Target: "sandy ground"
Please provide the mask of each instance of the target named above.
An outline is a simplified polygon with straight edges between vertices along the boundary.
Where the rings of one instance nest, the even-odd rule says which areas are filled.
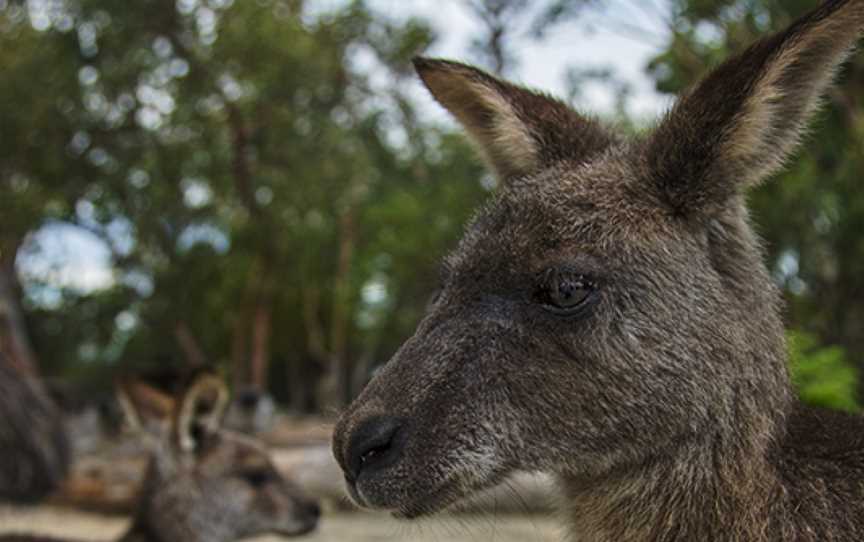
[[[564,540],[557,522],[550,517],[505,515],[495,516],[441,516],[416,522],[399,522],[387,516],[362,513],[338,513],[324,516],[318,530],[314,533],[295,540],[307,542],[380,542],[384,541],[427,542],[560,542]],[[0,508],[0,533],[23,532],[96,541],[109,541],[119,536],[126,527],[126,519],[51,507],[25,508],[8,508]],[[255,542],[278,542],[285,539],[274,537],[258,537]]]

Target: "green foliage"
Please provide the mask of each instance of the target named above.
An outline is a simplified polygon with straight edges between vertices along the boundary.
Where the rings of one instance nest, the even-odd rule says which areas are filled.
[[[858,370],[847,361],[843,348],[836,346],[821,346],[815,337],[806,333],[793,331],[788,334],[790,357],[790,369],[792,378],[803,401],[811,405],[850,411],[860,411],[860,404],[857,399]]]
[[[61,223],[87,232],[108,247],[113,281],[96,290],[79,290],[24,270],[21,299],[33,344],[46,372],[85,380],[132,367],[181,366],[201,357],[222,367],[240,383],[271,374],[270,387],[300,408],[343,403],[413,330],[436,286],[437,261],[455,242],[472,210],[486,195],[483,169],[462,136],[422,121],[404,84],[413,57],[436,39],[424,20],[395,20],[359,1],[327,3],[298,0],[152,0],[145,2],[78,0],[0,2],[0,261],[34,250],[35,233]],[[792,327],[802,331],[793,369],[807,399],[852,409],[849,364],[860,367],[864,350],[864,289],[857,285],[864,274],[864,198],[859,185],[864,162],[864,59],[859,53],[844,72],[817,129],[789,171],[752,194],[751,201],[774,271],[786,294]],[[669,41],[648,68],[661,92],[679,92],[716,63],[770,30],[784,26],[813,2],[672,0]],[[563,20],[614,7],[590,0],[555,1],[532,4],[537,35]],[[629,91],[604,70],[570,72],[574,94],[585,81],[608,81],[619,100],[617,124],[632,127],[623,116]],[[497,15],[488,21],[490,55],[504,62],[510,50],[494,30],[510,23]],[[477,6],[527,5],[495,0]],[[628,31],[630,21],[618,18],[617,31]],[[631,2],[629,14],[651,7]],[[815,348],[811,340],[842,350]]]
[[[463,140],[433,126],[421,125],[402,82],[411,58],[435,39],[425,21],[393,20],[359,2],[340,3],[328,11],[303,0],[117,2],[113,0],[63,0],[40,12],[43,2],[0,3],[0,122],[4,144],[0,154],[0,190],[14,199],[0,198],[0,251],[38,252],[34,233],[53,224],[72,226],[96,237],[109,248],[113,282],[95,290],[80,291],[23,270],[24,307],[35,349],[49,374],[86,379],[129,368],[179,366],[204,360],[221,366],[239,383],[266,384],[267,372],[284,379],[272,386],[299,407],[339,403],[355,392],[375,364],[386,359],[412,330],[435,286],[436,260],[453,244],[470,212],[484,195],[482,170]],[[327,377],[335,381],[329,390],[315,391]]]

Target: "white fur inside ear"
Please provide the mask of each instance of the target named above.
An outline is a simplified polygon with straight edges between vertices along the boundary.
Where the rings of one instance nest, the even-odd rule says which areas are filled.
[[[488,158],[495,166],[498,160],[504,160],[508,162],[507,166],[511,171],[524,173],[530,171],[536,167],[539,161],[538,145],[525,123],[521,121],[511,105],[499,95],[487,91],[482,98],[489,110],[493,112],[492,121],[485,136],[471,133],[477,137],[481,137],[480,145],[485,154],[489,154]]]
[[[773,137],[773,125],[779,109],[777,105],[784,97],[782,90],[773,85],[774,81],[766,81],[758,87],[754,96],[748,100],[732,127],[731,135],[726,145],[726,158],[737,163],[743,161],[749,165],[746,183],[751,184],[765,177],[782,166],[789,148],[794,147],[800,138],[800,134],[795,133],[780,142]],[[761,157],[758,162],[752,163],[755,156]],[[769,75],[769,79],[777,79]]]
[[[195,448],[195,441],[192,437],[192,425],[194,422],[194,412],[196,404],[196,398],[190,395],[183,402],[177,420],[177,444],[180,450],[184,452],[192,452]]]
[[[864,10],[854,2],[849,2],[840,12],[816,25],[803,35],[782,49],[769,65],[731,127],[725,150],[726,158],[748,164],[746,183],[752,185],[778,171],[801,141],[810,119],[821,104],[825,90],[832,82],[840,66],[851,51],[850,46],[864,24]],[[807,56],[814,50],[820,51],[821,63]],[[806,77],[791,70],[800,70],[801,65],[807,65]],[[850,24],[849,17],[858,21],[858,25]]]
[[[211,375],[207,375],[196,380],[186,393],[175,420],[175,428],[177,444],[180,449],[185,452],[190,452],[195,450],[197,444],[193,434],[193,428],[196,423],[207,431],[214,431],[218,429],[221,423],[223,414],[228,404],[229,397],[227,388],[219,378]],[[198,413],[198,406],[203,403],[209,403],[210,407],[204,414]]]
[[[115,393],[116,400],[123,414],[123,420],[127,429],[134,433],[140,432],[144,430],[144,425],[132,401],[124,390],[118,389]]]
[[[424,74],[425,82],[438,101],[452,113],[468,132],[486,160],[501,178],[521,176],[535,169],[539,163],[539,146],[528,125],[520,118],[507,98],[494,88],[458,71],[434,71]]]
[[[176,403],[171,397],[143,382],[132,379],[127,379],[115,385],[115,397],[123,413],[124,424],[126,429],[134,433],[164,438],[168,435],[172,415],[175,411]]]

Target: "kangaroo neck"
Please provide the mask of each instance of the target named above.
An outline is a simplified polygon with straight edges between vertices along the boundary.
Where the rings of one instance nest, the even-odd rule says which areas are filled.
[[[616,471],[599,478],[591,478],[562,474],[560,478],[566,497],[566,515],[570,523],[574,542],[650,541],[664,542],[701,540],[728,541],[740,540],[757,541],[768,540],[772,509],[782,505],[782,487],[764,451],[737,449],[720,441],[683,444],[676,456],[652,458],[644,463]]]
[[[187,525],[167,524],[165,529],[156,530],[149,526],[147,520],[137,516],[133,521],[128,530],[117,542],[176,542],[180,540],[184,542],[228,542],[239,538],[239,533],[229,533],[219,529],[214,529],[212,525],[201,523],[194,526]],[[164,522],[170,522],[173,518],[163,517]]]

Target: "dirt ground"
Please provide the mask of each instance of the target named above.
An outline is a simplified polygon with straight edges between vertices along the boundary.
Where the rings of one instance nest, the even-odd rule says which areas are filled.
[[[560,542],[564,540],[557,522],[551,517],[506,515],[494,516],[441,516],[416,522],[399,522],[387,516],[364,513],[337,513],[324,516],[318,530],[314,533],[295,540],[307,542],[377,542],[388,541],[401,542]],[[120,536],[126,525],[125,519],[53,507],[23,508],[0,508],[0,533],[25,532],[95,541],[108,541]],[[255,542],[278,542],[285,539],[274,537],[258,537]]]

